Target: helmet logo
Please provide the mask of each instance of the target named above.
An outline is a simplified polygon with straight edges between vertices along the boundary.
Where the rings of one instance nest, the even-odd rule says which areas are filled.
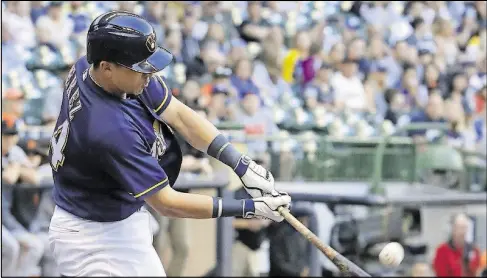
[[[155,34],[153,33],[149,35],[147,39],[146,44],[147,47],[150,52],[154,52],[156,48]]]

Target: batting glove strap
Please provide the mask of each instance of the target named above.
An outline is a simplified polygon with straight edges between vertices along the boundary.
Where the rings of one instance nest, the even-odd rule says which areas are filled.
[[[245,175],[252,161],[252,160],[249,156],[243,155],[238,159],[238,162],[234,168],[233,168],[235,173],[241,178]]]

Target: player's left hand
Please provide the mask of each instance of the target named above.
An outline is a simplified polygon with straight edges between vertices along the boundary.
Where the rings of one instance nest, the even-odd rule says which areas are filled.
[[[274,185],[274,179],[272,173],[260,165],[255,162],[249,157],[244,155],[241,158],[237,167],[241,169],[246,168],[243,172],[244,173],[240,178],[247,193],[253,197],[251,198],[257,198],[267,196],[279,196],[279,193],[275,190]]]

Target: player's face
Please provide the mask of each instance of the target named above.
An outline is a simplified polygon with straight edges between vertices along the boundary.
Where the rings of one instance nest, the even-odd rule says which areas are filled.
[[[151,74],[145,74],[133,71],[133,70],[126,68],[122,66],[115,66],[110,68],[111,70],[109,74],[111,78],[112,83],[117,87],[118,91],[122,93],[139,95],[143,92],[144,88],[148,85],[150,80]]]

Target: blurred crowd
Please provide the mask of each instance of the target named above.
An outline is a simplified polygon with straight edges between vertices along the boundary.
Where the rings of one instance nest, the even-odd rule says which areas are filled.
[[[51,133],[60,108],[65,75],[75,61],[85,54],[86,32],[92,20],[104,11],[121,10],[136,13],[150,21],[156,30],[158,44],[168,49],[175,57],[174,63],[161,72],[176,97],[217,125],[232,121],[244,125],[246,134],[276,136],[285,131],[313,130],[338,138],[348,137],[369,138],[392,133],[399,127],[411,122],[447,122],[451,129],[446,133],[449,145],[486,154],[487,40],[486,36],[487,8],[485,1],[306,1],[294,2],[272,1],[149,1],[2,1],[2,258],[12,261],[6,271],[20,275],[56,275],[51,259],[46,236],[53,205],[49,194],[27,189],[21,195],[12,193],[10,185],[50,183],[50,169],[46,154]],[[250,241],[233,247],[237,258],[248,257],[247,263],[236,271],[237,275],[257,275],[251,260],[265,237],[264,229],[280,229],[271,233],[276,237],[292,235],[293,228],[268,226],[265,222],[244,220],[235,224],[239,237]],[[187,227],[186,221],[160,218],[154,234],[167,230],[174,253],[172,263],[165,268],[170,276],[180,275],[188,252]],[[206,155],[183,143],[183,175],[212,177],[213,170]],[[288,148],[256,139],[247,142],[248,154],[266,166],[270,163],[269,150],[281,152],[281,160],[290,161],[292,154]],[[305,262],[289,252],[288,257],[272,257],[271,270],[278,275],[307,275]],[[403,134],[419,140],[433,141],[438,134],[432,129]],[[162,250],[165,240],[162,236],[155,242]],[[304,245],[297,239],[293,248]],[[287,254],[282,250],[272,254]]]

